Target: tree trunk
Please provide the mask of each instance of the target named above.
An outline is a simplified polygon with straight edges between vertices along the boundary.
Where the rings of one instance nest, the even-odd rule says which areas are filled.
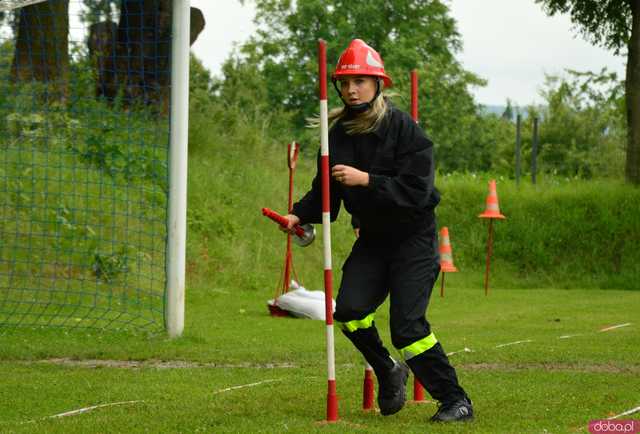
[[[122,0],[121,7],[121,16],[119,21],[115,64],[116,79],[118,87],[122,86],[125,106],[139,102],[143,104],[156,106],[165,100],[169,81],[170,70],[171,0]]]
[[[88,47],[93,69],[94,69],[96,88],[96,97],[106,96],[111,97],[115,96],[115,90],[112,90],[114,74],[113,69],[113,55],[116,46],[118,25],[113,22],[107,21],[92,24],[89,29]]]
[[[169,87],[171,83],[171,23],[172,0],[122,0],[120,10],[120,20],[117,28],[116,47],[105,47],[97,52],[102,58],[97,58],[98,77],[99,83],[97,87],[98,94],[113,99],[122,89],[125,107],[137,103],[152,106],[167,114],[169,106]],[[190,38],[191,44],[195,41],[205,25],[201,9],[191,8],[191,31]],[[96,28],[96,39],[94,43],[98,43],[100,31],[105,33],[103,40],[109,40],[109,27],[101,29]]]
[[[46,2],[24,7],[20,9],[19,21],[14,56],[11,71],[11,80],[18,82],[39,81],[50,84],[49,91],[55,99],[65,99],[67,92],[69,65],[68,40],[69,25],[68,6],[68,0],[51,0]]]
[[[92,26],[92,35],[89,39],[90,51],[93,55],[97,72],[97,96],[104,96],[112,100],[121,91],[125,107],[138,103],[158,108],[163,114],[168,112],[169,102],[172,8],[172,0],[121,0],[121,15],[116,31],[116,36],[112,36],[113,29],[108,23],[99,23]],[[191,25],[190,42],[193,43],[205,26],[204,16],[198,8],[191,8]]]
[[[632,12],[632,29],[628,47],[628,55],[625,91],[626,95],[627,123],[627,141],[626,168],[625,172],[627,181],[636,185],[640,185],[640,0],[630,0]]]

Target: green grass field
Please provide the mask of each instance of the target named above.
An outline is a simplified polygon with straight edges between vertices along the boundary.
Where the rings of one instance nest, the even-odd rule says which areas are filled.
[[[0,337],[0,432],[229,432],[242,433],[265,432],[389,433],[450,432],[498,433],[587,432],[589,420],[610,417],[640,405],[640,366],[637,353],[640,343],[637,321],[640,299],[638,292],[606,290],[521,290],[493,289],[487,297],[481,288],[468,286],[469,276],[448,275],[445,298],[434,293],[428,312],[435,331],[450,357],[475,404],[476,420],[463,426],[433,426],[426,421],[436,408],[435,403],[409,404],[397,415],[386,417],[361,411],[362,366],[358,354],[338,332],[335,340],[340,421],[329,425],[320,423],[325,417],[326,384],[325,327],[321,321],[269,317],[265,303],[273,291],[238,291],[230,287],[211,288],[204,282],[190,281],[185,335],[180,339],[75,330],[29,329],[5,329]],[[383,338],[389,343],[386,304],[378,313]],[[60,413],[107,404],[116,404],[65,417],[49,418]],[[625,326],[601,331],[616,324]]]

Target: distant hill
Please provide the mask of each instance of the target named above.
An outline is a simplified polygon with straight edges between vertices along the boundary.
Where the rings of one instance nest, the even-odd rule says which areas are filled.
[[[502,115],[506,109],[506,105],[490,105],[480,104],[481,112],[488,115],[493,114],[498,116],[502,116]],[[527,117],[527,111],[526,107],[518,107],[523,117]],[[513,120],[515,120],[516,111],[514,106],[514,116]]]
[[[501,116],[504,112],[507,106],[503,105],[487,105],[481,104],[480,106],[484,113],[489,114],[497,114],[495,115]]]

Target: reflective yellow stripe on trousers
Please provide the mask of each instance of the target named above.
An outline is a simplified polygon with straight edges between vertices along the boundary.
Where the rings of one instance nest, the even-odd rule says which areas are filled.
[[[432,348],[438,342],[437,339],[433,333],[419,340],[404,348],[400,349],[400,352],[405,360],[408,360]]]
[[[374,320],[374,313],[373,313],[360,320],[353,320],[345,323],[341,323],[341,327],[345,330],[349,332],[354,332],[359,329],[365,329],[371,327]]]

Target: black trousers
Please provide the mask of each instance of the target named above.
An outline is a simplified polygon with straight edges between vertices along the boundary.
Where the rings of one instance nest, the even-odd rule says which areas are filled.
[[[336,303],[335,320],[342,323],[356,322],[372,315],[385,300],[390,296],[390,327],[392,343],[395,348],[400,349],[407,347],[431,335],[431,327],[425,316],[431,292],[440,270],[435,231],[426,229],[400,242],[374,243],[362,238],[358,239],[343,267],[343,276]],[[416,376],[434,398],[444,402],[458,399],[466,395],[459,385],[456,374],[440,344],[438,343],[426,351],[408,359],[407,363]],[[343,331],[374,369],[379,378],[393,366],[388,350],[383,346],[374,323],[356,329],[343,327]]]

